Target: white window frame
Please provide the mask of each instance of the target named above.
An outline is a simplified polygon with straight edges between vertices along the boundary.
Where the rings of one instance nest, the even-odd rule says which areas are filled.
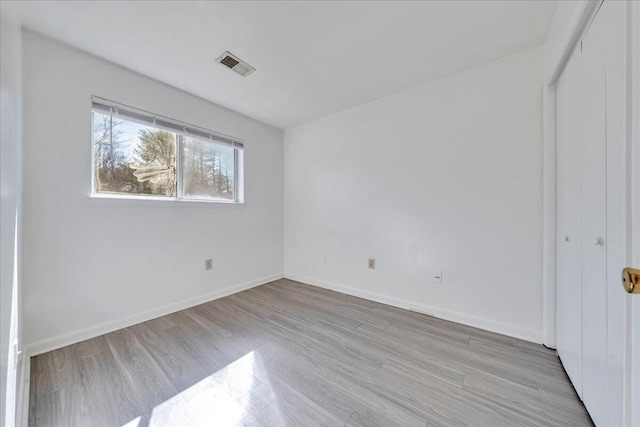
[[[91,189],[90,196],[94,198],[117,199],[151,200],[231,204],[244,204],[244,144],[241,139],[210,130],[133,107],[95,96],[92,96],[91,121]],[[176,196],[164,196],[120,193],[116,194],[111,194],[96,192],[95,179],[95,137],[93,116],[94,112],[120,118],[124,120],[159,129],[165,130],[176,134]],[[191,198],[183,196],[183,167],[182,163],[183,145],[184,136],[221,145],[230,146],[234,151],[234,199],[212,198]]]

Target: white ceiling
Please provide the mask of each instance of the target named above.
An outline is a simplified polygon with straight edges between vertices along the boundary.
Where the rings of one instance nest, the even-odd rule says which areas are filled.
[[[21,2],[11,5],[21,17],[24,26],[279,128],[287,128],[402,91],[441,77],[541,44],[544,40],[556,7],[556,1],[511,1],[342,2],[305,1],[257,2],[117,1]],[[257,68],[257,72],[245,79],[214,61],[226,49]]]

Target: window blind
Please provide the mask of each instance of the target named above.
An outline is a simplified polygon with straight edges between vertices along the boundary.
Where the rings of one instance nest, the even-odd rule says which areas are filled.
[[[213,141],[242,150],[244,147],[242,140],[203,128],[129,106],[104,99],[93,95],[92,100],[92,110],[98,112],[127,120],[136,122],[140,124],[151,126],[186,136],[200,139]]]

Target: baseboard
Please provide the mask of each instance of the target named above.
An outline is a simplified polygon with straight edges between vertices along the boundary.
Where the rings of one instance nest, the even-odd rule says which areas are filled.
[[[350,295],[362,298],[396,307],[420,312],[431,315],[435,317],[498,333],[512,337],[524,340],[542,344],[542,335],[541,331],[523,328],[496,321],[438,307],[432,306],[355,288],[350,287],[292,273],[285,273],[284,277],[288,279],[323,288]]]
[[[283,273],[278,273],[251,281],[171,304],[151,310],[75,331],[65,334],[49,338],[29,344],[25,347],[25,351],[31,357],[108,333],[159,317],[233,294],[245,290],[276,280],[280,279],[284,277]]]

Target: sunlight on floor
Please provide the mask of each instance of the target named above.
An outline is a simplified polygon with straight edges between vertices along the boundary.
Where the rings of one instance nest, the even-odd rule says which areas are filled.
[[[124,427],[138,427],[141,419],[141,417],[140,416],[121,426]]]
[[[251,412],[255,409],[260,413],[267,405],[270,409],[269,418],[274,421],[281,420],[281,414],[277,404],[273,399],[274,394],[264,374],[261,381],[254,375],[257,371],[266,372],[255,352],[251,352],[195,384],[155,407],[148,422],[148,426],[175,426],[180,425],[199,426],[209,425],[221,426],[252,425],[255,419]],[[139,416],[122,427],[142,427],[146,424]],[[252,392],[253,388],[260,389],[261,396],[256,400]],[[242,401],[242,406],[236,398]],[[256,388],[257,382],[261,386]]]

